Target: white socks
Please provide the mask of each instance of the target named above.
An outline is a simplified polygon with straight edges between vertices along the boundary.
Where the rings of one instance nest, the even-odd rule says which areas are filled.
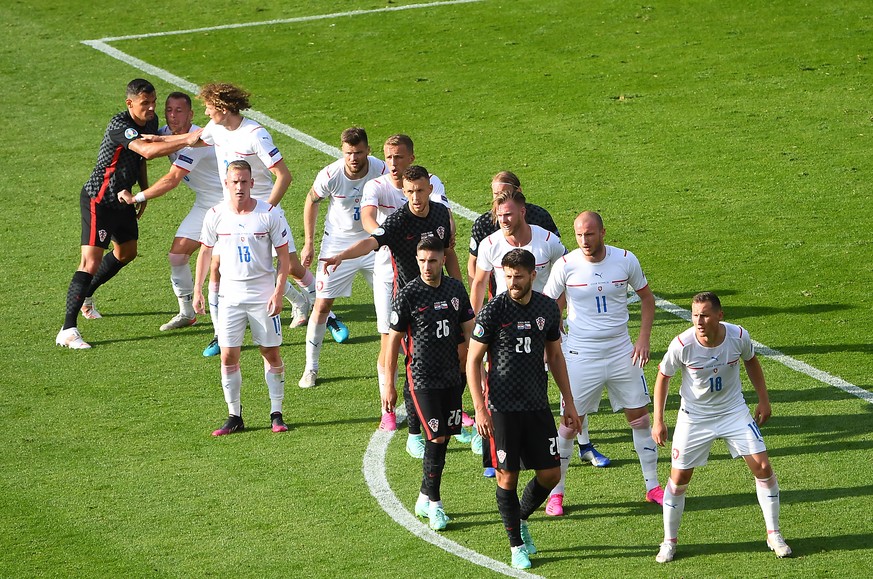
[[[192,297],[194,286],[194,282],[189,263],[190,255],[169,253],[168,257],[171,269],[171,281],[174,293],[178,299],[180,310],[179,314],[192,319],[195,315],[192,303]]]
[[[766,526],[768,532],[776,531],[780,530],[779,523],[780,499],[779,487],[775,473],[767,479],[756,479],[756,488],[758,501],[763,513]]]
[[[634,446],[640,462],[647,492],[650,490],[659,486],[657,475],[657,446],[653,439],[651,432],[649,414],[647,413],[641,417],[630,422]]]
[[[284,364],[277,367],[272,367],[265,360],[264,364],[265,368],[264,375],[268,390],[271,403],[271,413],[276,412],[281,412],[284,396],[284,387],[285,381]]]
[[[306,364],[305,369],[318,371],[319,366],[319,360],[324,338],[327,328],[325,323],[319,324],[315,321],[315,315],[310,317],[307,327],[306,338]]]
[[[673,480],[668,480],[664,494],[663,503],[664,541],[671,541],[676,542],[678,535],[678,531],[685,506],[685,495],[688,485],[674,485]]]
[[[221,382],[228,409],[230,415],[241,416],[241,405],[240,401],[241,381],[241,374],[239,364],[229,366],[221,365]]]

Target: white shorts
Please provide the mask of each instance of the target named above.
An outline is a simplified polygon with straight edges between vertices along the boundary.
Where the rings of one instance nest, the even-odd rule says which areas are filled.
[[[354,277],[360,271],[369,286],[373,288],[374,252],[358,258],[343,260],[337,268],[326,275],[323,267],[316,267],[316,298],[334,298],[351,296]]]
[[[760,431],[747,407],[743,406],[731,414],[709,418],[691,418],[684,409],[680,409],[673,434],[672,451],[672,467],[684,470],[706,465],[713,441],[719,438],[724,439],[733,458],[765,452],[766,447]]]
[[[255,344],[267,347],[276,347],[282,345],[282,327],[280,315],[268,316],[267,303],[258,303],[230,305],[221,302],[218,312],[217,321],[218,342],[220,347],[239,347],[243,345],[245,331],[247,324],[251,329],[252,339]]]
[[[176,238],[184,238],[199,241],[202,229],[203,222],[207,213],[210,208],[194,205],[179,226],[175,234]]]
[[[594,413],[598,410],[604,387],[606,387],[613,413],[626,408],[632,409],[647,406],[651,401],[643,370],[632,363],[633,347],[628,336],[606,344],[598,344],[596,349],[577,349],[564,345],[562,346],[567,366],[572,395],[577,412],[581,415]]]
[[[384,246],[375,252],[374,279],[373,290],[377,324],[377,331],[381,334],[386,334],[390,332],[389,320],[392,306],[394,286],[394,273],[392,256],[388,247]]]

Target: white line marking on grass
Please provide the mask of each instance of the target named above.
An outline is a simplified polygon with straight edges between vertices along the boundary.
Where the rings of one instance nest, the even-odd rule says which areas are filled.
[[[448,0],[426,3],[422,3],[373,9],[364,9],[327,14],[306,16],[255,22],[241,23],[191,29],[110,37],[99,39],[106,42],[188,34],[252,27],[277,25],[321,20],[389,12],[462,4],[480,2],[484,0]]]
[[[362,472],[372,495],[377,501],[382,509],[397,523],[419,538],[472,563],[511,577],[531,578],[539,576],[521,570],[517,570],[501,562],[481,554],[459,544],[432,530],[406,509],[391,488],[387,479],[385,460],[387,448],[396,432],[385,432],[377,430],[371,437],[363,459]],[[396,409],[398,422],[405,420],[405,409]]]
[[[873,403],[873,394],[838,377],[818,369],[806,363],[786,355],[759,342],[752,340],[757,352],[782,364],[793,370],[806,375],[820,382],[830,385],[869,403]],[[656,296],[656,306],[661,309],[687,321],[691,323],[691,312],[682,308],[677,305]]]

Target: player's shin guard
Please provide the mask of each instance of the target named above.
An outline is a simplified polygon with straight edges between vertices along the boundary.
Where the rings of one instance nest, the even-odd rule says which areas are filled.
[[[756,479],[756,488],[758,501],[763,513],[767,530],[769,532],[780,530],[779,523],[780,499],[780,492],[778,483],[775,473],[767,479]]]
[[[209,282],[208,295],[209,312],[215,335],[218,336],[218,319],[219,297],[218,290],[219,292],[219,283]]]
[[[68,290],[66,300],[65,319],[63,329],[77,327],[77,323],[78,315],[86,296],[85,294],[92,281],[93,277],[90,273],[83,271],[76,271],[73,275]]]
[[[671,479],[669,479],[666,486],[663,499],[663,507],[664,541],[676,541],[678,537],[678,532],[685,506],[686,492],[688,485],[675,485]]]
[[[195,314],[192,303],[192,297],[194,286],[194,282],[189,263],[190,256],[185,254],[179,254],[169,253],[168,258],[171,270],[171,281],[174,293],[178,298],[180,309],[180,314],[191,319]]]
[[[520,533],[520,505],[516,490],[510,490],[504,489],[498,486],[496,490],[496,496],[498,507],[511,547],[520,546],[524,544]]]
[[[325,334],[327,328],[325,323],[317,323],[315,315],[311,315],[307,326],[305,352],[306,350],[306,362],[305,369],[312,370],[318,371],[319,367],[319,360]]]
[[[425,452],[423,462],[423,476],[421,492],[427,495],[430,502],[437,502],[441,500],[440,490],[441,484],[441,478],[445,465],[446,454],[448,443],[437,443],[429,440],[425,442]]]
[[[636,419],[629,422],[632,429],[632,434],[634,447],[641,465],[643,475],[645,482],[646,490],[648,491],[659,486],[657,475],[657,446],[652,437],[650,425],[650,418],[648,412],[646,414]]]
[[[241,416],[241,406],[240,399],[241,383],[242,381],[239,363],[234,365],[221,365],[221,380],[225,398],[228,408],[229,414],[237,416]]]
[[[523,492],[520,503],[520,519],[525,520],[539,508],[548,498],[550,489],[541,485],[535,475],[526,486]],[[572,450],[572,439],[571,442],[570,440]]]
[[[284,364],[275,368],[265,361],[265,370],[264,375],[268,390],[271,403],[271,413],[276,412],[281,412],[284,398],[284,387],[285,381]]]
[[[91,281],[88,289],[84,297],[91,297],[100,286],[107,282],[119,272],[122,267],[127,264],[118,260],[115,256],[113,252],[107,252],[104,256],[98,269]]]
[[[552,490],[550,494],[564,494],[565,490],[566,477],[574,448],[573,431],[561,424],[558,430],[558,444],[557,446],[560,457],[561,478],[559,482]]]

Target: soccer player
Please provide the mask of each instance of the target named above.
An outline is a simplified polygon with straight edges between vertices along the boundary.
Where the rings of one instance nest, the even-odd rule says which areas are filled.
[[[361,221],[364,229],[371,234],[378,229],[388,216],[407,202],[403,192],[403,173],[415,160],[413,140],[405,134],[396,134],[388,138],[384,143],[383,150],[388,173],[370,181],[364,186],[361,204]],[[380,391],[384,387],[388,353],[389,316],[394,295],[395,276],[390,247],[383,246],[375,253],[374,276],[374,299],[376,311],[377,330],[380,334],[380,350],[377,362],[377,375]],[[444,186],[436,175],[430,175],[429,180],[433,188],[429,198],[434,202],[449,206]],[[387,431],[396,431],[396,416],[393,412],[385,412],[384,407],[379,429]],[[448,254],[457,259],[454,249],[450,249]],[[460,267],[453,270],[449,267],[450,271],[460,272]],[[451,266],[450,260],[446,263]]]
[[[145,79],[134,79],[126,86],[126,110],[116,114],[109,122],[101,143],[95,167],[80,193],[80,207],[82,219],[81,250],[80,264],[72,277],[67,293],[64,323],[56,338],[56,344],[73,349],[89,349],[77,327],[77,320],[80,309],[87,320],[102,317],[93,306],[91,298],[98,287],[107,282],[137,255],[138,226],[137,221],[145,207],[145,203],[140,204],[139,211],[119,200],[119,192],[130,189],[138,183],[141,190],[148,188],[146,160],[167,155],[196,142],[200,135],[199,131],[184,135],[162,137],[156,136],[158,125],[155,112],[156,94],[154,86]],[[142,134],[153,135],[149,140],[143,139]],[[106,253],[111,241],[114,249]]]
[[[419,496],[415,505],[415,515],[428,518],[431,530],[443,530],[450,519],[445,513],[440,494],[441,480],[449,437],[460,432],[462,419],[462,393],[465,385],[462,381],[457,347],[459,338],[469,342],[475,317],[465,288],[461,281],[442,275],[445,262],[445,247],[443,241],[435,237],[426,237],[417,243],[417,261],[421,274],[401,289],[394,301],[390,318],[389,355],[385,387],[381,393],[383,410],[393,412],[397,397],[395,382],[398,354],[402,340],[406,339],[406,386],[420,414],[421,425],[427,436],[423,460],[423,473]]]
[[[325,272],[329,274],[345,260],[357,258],[387,245],[391,250],[395,275],[395,288],[402,289],[407,283],[420,275],[417,260],[417,243],[425,237],[435,237],[442,242],[445,250],[451,246],[451,219],[449,211],[445,206],[430,199],[433,189],[427,169],[418,165],[411,165],[402,173],[403,191],[407,201],[393,213],[367,238],[334,256],[322,259]],[[405,406],[408,418],[408,435],[406,450],[413,457],[424,458],[425,444],[415,407],[408,390],[404,387]]]
[[[150,187],[133,196],[129,191],[119,192],[119,198],[127,204],[139,203],[159,197],[174,189],[184,181],[195,194],[193,206],[176,231],[168,256],[171,272],[170,280],[179,305],[179,313],[160,327],[161,332],[186,327],[195,323],[196,319],[192,301],[194,282],[189,262],[192,255],[200,246],[199,242],[203,221],[208,210],[223,201],[223,186],[219,176],[213,147],[188,147],[169,155],[171,165],[170,170]],[[183,135],[200,128],[193,124],[193,111],[191,98],[183,92],[173,92],[168,95],[165,104],[165,125],[158,130],[161,135]],[[218,355],[217,340],[213,349],[204,354]]]
[[[524,569],[531,567],[529,555],[537,552],[528,528],[527,519],[548,497],[550,489],[560,480],[561,474],[554,417],[551,412],[547,390],[548,378],[543,362],[544,357],[564,399],[570,400],[570,387],[561,346],[561,312],[554,300],[533,290],[536,275],[536,262],[533,253],[521,248],[508,252],[501,261],[507,290],[487,303],[478,313],[467,360],[467,378],[474,404],[477,430],[488,443],[488,450],[497,469],[497,505],[510,542],[513,567]],[[561,428],[573,432],[582,427],[574,406],[568,404],[561,419]],[[520,501],[517,493],[518,477],[522,464],[536,473],[525,488]],[[486,352],[490,361],[487,376],[483,381],[482,365]],[[480,386],[483,382],[486,388],[484,394]]]
[[[210,119],[203,131],[202,142],[214,146],[220,175],[223,181],[227,166],[234,160],[246,160],[252,167],[253,186],[251,196],[278,207],[292,181],[292,176],[278,148],[274,144],[270,133],[256,122],[243,116],[240,112],[250,108],[250,94],[241,88],[227,83],[210,83],[201,88],[198,97],[205,105],[205,113]],[[292,305],[292,327],[305,325],[314,296],[315,282],[311,273],[301,265],[294,266],[292,259],[292,267],[297,267],[289,273],[307,293],[302,294],[286,283],[285,296]],[[210,280],[210,300],[217,299],[218,281]],[[210,308],[217,307],[217,302],[210,301]]]
[[[648,406],[650,399],[643,369],[650,356],[650,337],[655,311],[655,300],[639,262],[632,252],[604,244],[605,230],[601,215],[587,210],[576,217],[573,226],[579,248],[568,254],[556,263],[544,290],[545,294],[555,299],[563,297],[567,303],[569,332],[563,348],[571,384],[572,398],[564,398],[564,408],[574,407],[580,416],[597,412],[605,385],[614,413],[622,409],[631,428],[634,447],[641,465],[646,490],[645,501],[661,504],[663,495],[657,476],[657,450],[651,434]],[[559,431],[558,445],[561,457],[561,480],[552,491],[546,510],[548,515],[562,516],[567,468],[572,454],[574,433],[562,427]],[[641,300],[641,325],[636,342],[631,342],[628,330],[627,286],[635,289]]]
[[[210,269],[214,249],[219,258],[221,281],[221,307],[218,311],[218,334],[221,353],[221,382],[230,416],[221,427],[213,432],[213,436],[227,435],[244,429],[240,400],[241,381],[240,356],[246,325],[251,328],[253,342],[259,346],[264,362],[264,374],[271,402],[270,420],[273,432],[288,431],[281,414],[284,395],[284,366],[279,349],[282,343],[281,311],[283,307],[283,293],[291,261],[297,261],[290,229],[280,211],[268,203],[251,197],[253,182],[250,165],[244,159],[228,163],[224,187],[231,195],[228,199],[210,210],[205,218],[201,238],[202,247],[197,260],[193,302],[196,313],[204,313],[203,283]],[[274,268],[272,255],[274,247],[279,267]]]
[[[353,127],[343,131],[341,137],[342,158],[330,164],[319,172],[305,202],[304,211],[304,244],[300,255],[304,267],[309,268],[313,261],[315,228],[320,204],[325,198],[329,200],[319,258],[336,254],[358,241],[369,236],[362,226],[361,217],[362,190],[367,182],[385,173],[386,167],[382,161],[371,156],[366,132],[363,128]],[[306,365],[298,386],[308,388],[315,385],[319,368],[319,359],[325,333],[329,327],[335,341],[340,343],[348,339],[348,330],[331,311],[335,298],[351,296],[353,279],[359,271],[373,288],[374,254],[370,254],[346,262],[328,277],[320,268],[316,272],[316,294],[313,312],[309,318],[306,337]]]
[[[760,428],[771,416],[771,407],[762,369],[749,334],[743,327],[725,322],[720,300],[715,293],[705,292],[693,296],[691,312],[693,326],[673,339],[660,365],[655,385],[653,436],[658,445],[664,446],[668,436],[664,413],[670,380],[677,372],[681,373],[681,403],[673,435],[671,473],[663,500],[664,540],[656,557],[656,562],[665,563],[674,559],[687,488],[695,467],[706,465],[712,442],[718,438],[724,439],[733,457],[742,456],[755,478],[758,502],[762,510],[767,531],[766,545],[781,559],[792,554],[782,535],[779,527],[780,495],[778,482],[770,463]],[[743,397],[740,375],[740,359],[758,397],[753,419]]]

